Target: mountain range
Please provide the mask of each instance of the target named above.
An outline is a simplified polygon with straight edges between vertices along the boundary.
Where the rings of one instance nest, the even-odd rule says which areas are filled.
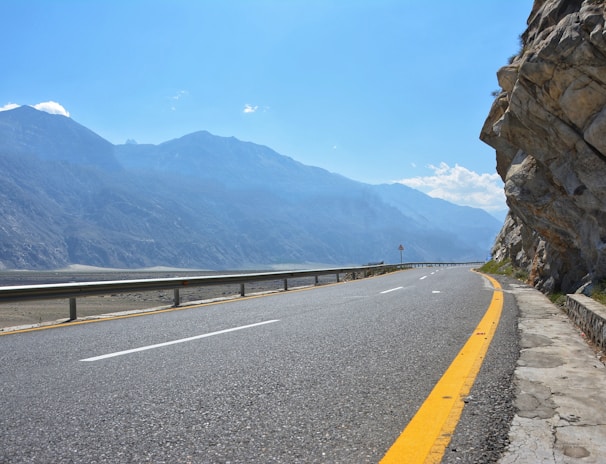
[[[0,114],[0,269],[55,269],[75,264],[128,269],[158,266],[201,269],[246,269],[284,266],[347,265],[381,261],[399,263],[398,245],[403,244],[405,261],[459,261],[484,260],[502,224],[483,210],[454,205],[400,184],[368,185],[316,167],[304,165],[267,147],[201,131],[156,145],[128,143],[116,146],[70,118],[22,106]]]

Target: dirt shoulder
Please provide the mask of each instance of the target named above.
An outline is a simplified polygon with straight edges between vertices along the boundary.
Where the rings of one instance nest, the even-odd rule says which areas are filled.
[[[32,285],[54,283],[92,281],[125,280],[152,278],[185,277],[216,274],[218,273],[184,272],[177,273],[157,272],[96,272],[92,273],[46,272],[18,272],[0,272],[0,286]],[[92,316],[117,312],[169,307],[173,305],[174,295],[172,290],[163,291],[135,292],[77,298],[77,314],[79,319]],[[42,324],[54,321],[64,321],[69,319],[69,299],[57,299],[11,303],[0,303],[0,330],[18,326]],[[240,285],[223,285],[180,289],[181,304],[240,296]],[[245,286],[246,294],[283,290],[283,280],[250,283]],[[289,288],[313,285],[314,281],[313,278],[289,279]],[[334,282],[334,276],[320,277],[319,284]]]

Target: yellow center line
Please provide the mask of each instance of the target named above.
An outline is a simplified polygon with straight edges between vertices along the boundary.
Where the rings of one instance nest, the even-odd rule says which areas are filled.
[[[382,459],[379,464],[399,463],[416,464],[436,464],[440,462],[461,415],[464,405],[464,399],[469,393],[482,364],[484,358],[498,325],[503,305],[503,295],[501,286],[494,278],[481,274],[489,280],[494,288],[492,300],[485,314],[473,333],[410,422]]]

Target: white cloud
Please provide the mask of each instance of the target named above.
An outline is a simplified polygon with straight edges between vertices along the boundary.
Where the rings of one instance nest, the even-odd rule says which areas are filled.
[[[481,208],[493,214],[501,214],[507,210],[502,180],[497,173],[492,174],[484,173],[480,174],[458,165],[451,167],[443,162],[438,166],[430,165],[429,168],[434,171],[434,175],[397,180],[397,182],[419,190],[435,198],[440,198],[459,205]]]
[[[258,109],[259,108],[256,104],[255,106],[249,104],[245,104],[243,112],[246,113],[255,113]]]
[[[8,103],[1,107],[0,106],[0,111],[6,111],[14,109],[19,107],[22,106],[14,103]]]
[[[42,102],[31,106],[37,110],[46,112],[51,114],[55,114],[62,115],[68,117],[70,116],[69,112],[60,104],[51,100],[46,102]],[[5,111],[14,109],[19,107],[23,105],[12,103],[8,103],[1,107],[0,106],[0,111]]]
[[[60,104],[56,102],[52,101],[48,101],[46,102],[42,102],[32,106],[34,107],[32,108],[52,114],[62,115],[68,117],[70,116],[69,112]]]

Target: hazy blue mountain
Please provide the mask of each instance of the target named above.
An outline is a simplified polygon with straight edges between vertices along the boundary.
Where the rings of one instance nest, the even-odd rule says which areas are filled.
[[[159,265],[194,268],[249,268],[283,264],[312,265],[362,264],[373,261],[399,262],[398,244],[406,246],[405,260],[483,260],[501,224],[485,212],[437,200],[403,186],[370,186],[315,167],[307,166],[260,145],[198,132],[157,145],[128,144],[115,146],[68,118],[23,107],[0,114],[0,268],[56,268],[75,263],[111,267],[134,268]]]
[[[13,154],[31,154],[45,160],[63,161],[86,165],[96,166],[104,169],[115,170],[120,169],[120,165],[116,160],[113,153],[114,148],[112,144],[93,132],[65,116],[52,115],[25,105],[12,110],[0,112],[0,147]]]
[[[420,224],[424,224],[428,227],[439,229],[447,233],[452,233],[460,240],[470,246],[478,247],[488,251],[493,245],[496,235],[495,230],[502,224],[488,213],[481,209],[455,205],[444,200],[431,197],[419,191],[401,184],[384,184],[375,186],[375,190],[385,202],[395,207],[402,213]],[[488,252],[485,257],[489,256]]]
[[[302,164],[289,157],[281,155],[267,147],[249,142],[244,142],[232,137],[218,137],[203,130],[157,145],[135,145],[129,144],[116,146],[116,153],[122,165],[129,169],[138,170],[147,170],[184,175],[211,182],[218,181],[225,186],[239,190],[261,187],[265,190],[281,192],[285,189],[291,194],[297,191],[304,193],[314,192],[319,193],[328,190],[338,190],[351,185],[355,182],[320,168]]]

